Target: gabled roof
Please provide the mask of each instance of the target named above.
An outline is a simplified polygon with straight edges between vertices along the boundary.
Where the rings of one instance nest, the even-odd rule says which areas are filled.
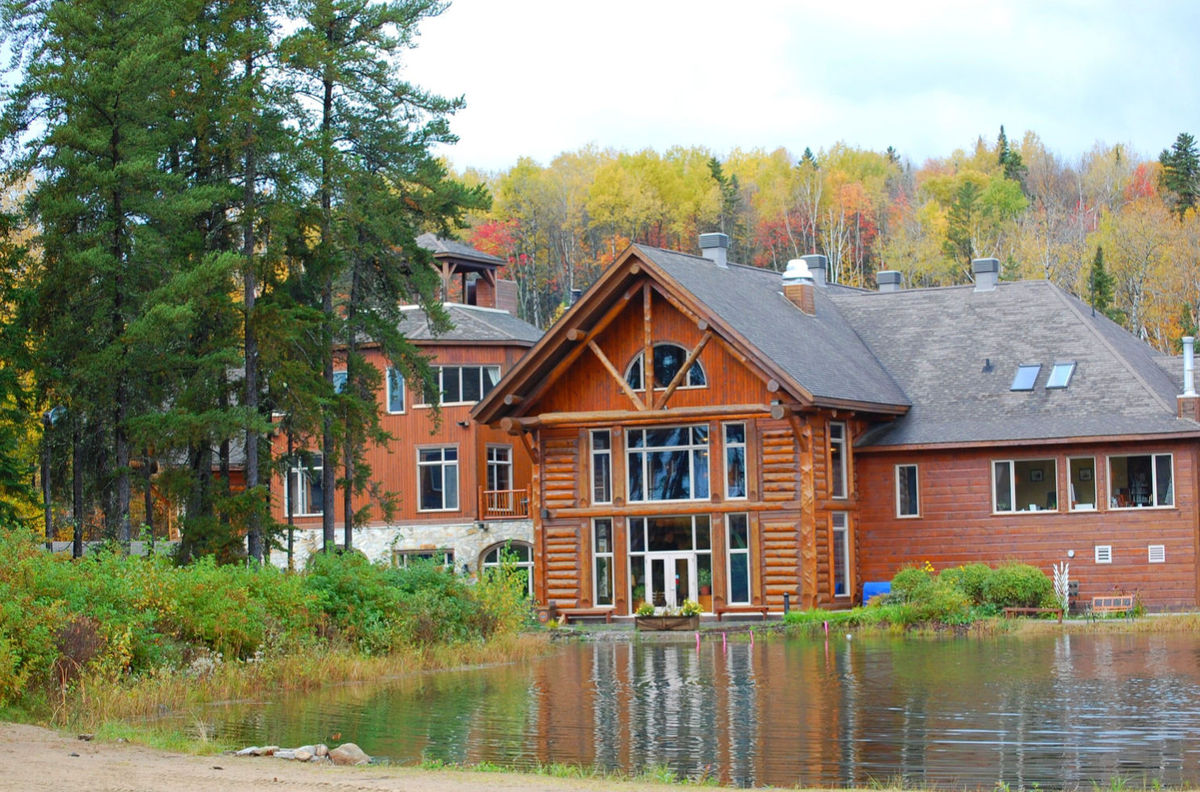
[[[475,343],[508,344],[519,346],[532,346],[544,335],[539,328],[502,310],[458,303],[443,303],[453,325],[449,331],[436,336],[430,329],[427,316],[423,310],[416,306],[402,306],[404,320],[401,328],[408,340],[416,342],[445,343]]]
[[[416,238],[417,244],[434,254],[435,259],[457,259],[474,263],[489,264],[499,267],[506,264],[505,260],[479,250],[459,241],[443,238],[430,233],[424,233]]]
[[[1177,384],[1150,347],[1047,280],[1001,283],[994,290],[978,292],[971,286],[908,290],[887,293],[832,291],[828,295],[913,402],[909,414],[863,437],[859,445],[945,444],[1196,433],[1200,425],[1176,417]],[[1067,388],[1046,390],[1044,386],[1054,363],[1076,361],[1076,368]],[[1010,391],[1018,365],[1037,363],[1042,366],[1032,391]]]

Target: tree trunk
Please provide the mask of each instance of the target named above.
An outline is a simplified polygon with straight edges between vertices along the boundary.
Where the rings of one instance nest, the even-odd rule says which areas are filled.
[[[254,259],[255,235],[254,223],[255,213],[256,158],[252,122],[246,123],[243,177],[243,242],[242,246],[243,268],[244,332],[244,404],[252,422],[256,420],[259,409],[257,343],[254,314],[257,284]],[[252,497],[259,484],[259,434],[254,426],[248,426],[245,435],[245,488]],[[252,507],[248,513],[247,544],[249,558],[258,563],[263,562],[264,552],[260,510]],[[254,55],[249,53],[244,60],[244,79],[249,83],[254,77]]]

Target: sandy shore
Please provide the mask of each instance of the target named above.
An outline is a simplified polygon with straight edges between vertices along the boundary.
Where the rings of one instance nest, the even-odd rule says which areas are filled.
[[[241,758],[228,755],[198,756],[166,752],[131,744],[89,742],[34,726],[0,723],[0,789],[28,792],[83,790],[90,792],[191,792],[198,789],[243,792],[266,790],[297,792],[341,792],[401,790],[408,792],[463,792],[486,789],[490,792],[564,790],[594,792],[616,788],[633,792],[681,789],[676,786],[641,783],[618,783],[587,779],[561,779],[527,775],[454,771],[432,771],[395,767],[350,768],[304,764],[269,758]]]

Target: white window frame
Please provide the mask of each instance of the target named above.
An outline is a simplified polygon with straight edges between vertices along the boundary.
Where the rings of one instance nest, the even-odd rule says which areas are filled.
[[[460,499],[461,477],[457,445],[445,445],[441,446],[426,446],[417,448],[417,488],[418,512],[456,512],[460,510],[461,498]],[[436,508],[426,508],[424,502],[424,489],[422,485],[422,475],[424,468],[440,468],[441,472],[442,494],[443,506]],[[455,503],[451,506],[446,506],[447,494],[451,491],[446,485],[446,471],[447,467],[453,467],[455,480],[453,491]],[[440,459],[426,461],[421,458],[424,452],[441,451]],[[446,451],[453,451],[455,457],[451,460],[446,460]]]
[[[832,420],[829,424],[828,436],[830,470],[829,487],[831,497],[835,499],[844,500],[849,497],[848,464],[848,428],[846,422]],[[836,484],[838,480],[834,474],[836,465],[840,470],[841,492],[837,491]],[[835,459],[835,446],[839,452],[837,461]]]
[[[319,482],[323,476],[323,458],[317,454],[309,457],[314,461],[307,466],[298,460],[289,469],[284,481],[284,515],[286,520],[289,500],[294,487],[299,492],[298,505],[304,507],[292,510],[292,516],[297,517],[323,516],[323,508],[319,511],[309,511],[309,492],[311,473],[316,472],[320,474],[317,478]],[[292,485],[294,476],[297,484]],[[305,486],[299,486],[301,479]]]
[[[612,461],[613,441],[612,432],[608,429],[602,429],[589,431],[589,443],[591,451],[591,472],[590,481],[592,504],[609,504],[613,502],[613,468]],[[605,477],[603,483],[608,492],[606,497],[599,497],[597,484],[598,460],[606,460]],[[597,436],[607,438],[608,448],[597,448],[596,441]]]
[[[1069,511],[1074,512],[1093,512],[1100,509],[1100,496],[1099,483],[1096,476],[1096,458],[1092,456],[1075,456],[1067,458],[1067,474]],[[1074,485],[1074,466],[1075,462],[1090,462],[1091,468],[1091,480],[1093,491],[1093,501],[1089,508],[1079,508],[1076,493],[1073,489]]]
[[[897,519],[913,519],[921,517],[920,502],[920,482],[919,465],[915,463],[901,463],[894,466],[895,483],[895,511]],[[906,481],[902,474],[902,469],[912,468],[914,480],[914,490],[912,494],[911,503],[916,509],[911,513],[904,513],[902,505],[902,497],[903,487]]]
[[[423,549],[419,548],[405,549],[394,549],[392,553],[392,562],[394,567],[407,568],[413,559],[426,560],[435,560],[438,555],[442,556],[441,565],[443,569],[454,571],[455,555],[453,549],[444,547],[433,549]]]
[[[528,542],[513,540],[510,540],[493,545],[479,555],[479,564],[481,572],[491,569],[500,568],[503,564],[500,554],[505,550],[520,547],[528,550],[528,560],[519,560],[511,562],[515,568],[525,570],[527,583],[526,595],[533,597],[533,546]],[[495,553],[496,560],[488,560]]]
[[[501,491],[510,491],[514,489],[512,445],[488,444],[485,450],[486,457],[485,486],[487,490],[496,492]],[[497,483],[496,473],[501,470],[506,470],[505,476],[509,485],[505,487],[492,486]]]
[[[1107,484],[1109,508],[1113,510],[1152,509],[1175,509],[1174,485],[1176,478],[1174,470],[1174,454],[1170,452],[1149,453],[1119,454],[1107,456],[1107,471],[1108,475]],[[1113,459],[1127,459],[1132,457],[1150,457],[1151,461],[1150,466],[1151,477],[1150,488],[1150,496],[1151,502],[1149,506],[1139,506],[1133,505],[1123,506],[1115,505],[1112,493],[1114,484],[1112,465]],[[1158,504],[1158,497],[1159,489],[1157,460],[1160,456],[1170,458],[1171,482],[1168,486],[1171,498],[1169,503],[1163,504]]]
[[[722,423],[722,440],[724,460],[723,471],[723,487],[726,500],[747,500],[749,491],[748,482],[748,444],[747,425],[743,422]],[[741,475],[742,495],[732,495],[729,488],[731,465],[730,451],[740,449],[742,453]],[[742,427],[742,440],[738,442],[729,440],[729,430],[733,427]]]
[[[853,588],[850,573],[849,516],[846,511],[831,512],[830,519],[831,541],[835,552],[831,552],[830,559],[830,576],[831,592],[834,598],[839,599],[852,597]],[[836,549],[840,541],[842,552],[842,560],[841,573],[844,585],[842,594],[837,593],[836,586],[837,577],[836,556]]]
[[[726,586],[726,602],[730,605],[746,605],[751,604],[753,597],[753,585],[750,522],[748,513],[731,513],[726,515],[725,529],[726,568],[725,572]],[[733,595],[732,559],[734,555],[744,555],[746,559],[746,600],[734,600]],[[732,543],[732,522],[736,517],[745,521],[746,542],[747,548],[733,548]]]
[[[385,408],[388,414],[405,414],[406,388],[406,382],[398,369],[388,366],[385,370]],[[400,409],[393,409],[393,387],[398,385]]]
[[[994,459],[990,461],[991,494],[993,514],[1022,514],[1058,514],[1060,501],[1058,494],[1057,467],[1058,457],[1031,457],[1027,458]],[[1053,485],[1054,489],[1056,506],[1052,509],[1039,506],[1035,509],[1020,510],[1016,509],[1016,489],[1015,464],[1024,462],[1050,462],[1054,469],[1050,472],[1051,479],[1046,482]],[[997,482],[996,469],[997,464],[1007,464],[1009,469],[1009,485],[1010,509],[1001,511],[997,508],[996,489]]]
[[[698,357],[689,367],[689,371],[677,387],[677,390],[708,388],[708,376]],[[637,353],[625,370],[625,380],[627,384],[633,371],[637,370],[642,381],[639,387],[629,386],[636,392],[645,392],[645,385],[644,350]],[[670,346],[678,349],[683,352],[683,359],[685,363],[690,353],[683,345],[673,342],[665,341],[654,344],[651,351]],[[703,384],[695,385],[690,384],[690,370],[693,366],[699,369]],[[654,389],[664,390],[668,387],[669,383],[661,385],[655,384]]]
[[[591,545],[593,553],[592,578],[592,604],[598,608],[615,608],[617,588],[615,578],[615,560],[614,553],[615,537],[614,520],[611,516],[602,518],[595,518],[591,521],[592,537]],[[600,603],[598,585],[600,560],[608,560],[608,578],[610,586],[608,603]],[[607,523],[609,536],[608,551],[598,551],[597,534],[597,526],[601,523]]]
[[[626,471],[626,489],[630,503],[677,503],[709,500],[712,492],[711,467],[711,431],[707,424],[688,425],[627,429],[625,437]],[[684,451],[687,455],[689,467],[688,478],[690,496],[685,498],[661,499],[651,497],[650,475],[650,461],[652,453],[662,451]],[[635,433],[667,430],[686,429],[688,439],[686,444],[667,446],[634,446],[630,439]],[[633,458],[639,455],[642,480],[642,497],[635,500],[631,479],[634,467]],[[697,493],[697,477],[698,459],[706,468],[707,491],[702,494]],[[696,429],[703,429],[707,434],[702,444],[693,440]]]
[[[333,372],[332,386],[335,394],[339,394],[343,393],[348,382],[348,369],[335,369]]]
[[[448,364],[434,366],[439,396],[439,407],[477,404],[477,401],[459,400],[451,402],[442,400],[445,394],[445,377],[447,372],[453,370],[458,378],[458,393],[463,395],[463,371],[467,369],[476,369],[479,373],[479,382],[481,398],[489,393],[490,389],[484,389],[483,371],[487,370],[493,373],[493,388],[501,378],[501,367],[497,365],[475,364]],[[417,408],[431,408],[431,404],[425,401],[425,396],[423,389],[420,396],[421,402],[413,405]]]

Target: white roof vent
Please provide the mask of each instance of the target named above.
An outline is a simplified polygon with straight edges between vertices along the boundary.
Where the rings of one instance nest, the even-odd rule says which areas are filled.
[[[813,276],[807,262],[802,259],[793,259],[788,262],[786,269],[781,277],[785,283],[792,282],[800,282],[805,281],[812,282]]]

